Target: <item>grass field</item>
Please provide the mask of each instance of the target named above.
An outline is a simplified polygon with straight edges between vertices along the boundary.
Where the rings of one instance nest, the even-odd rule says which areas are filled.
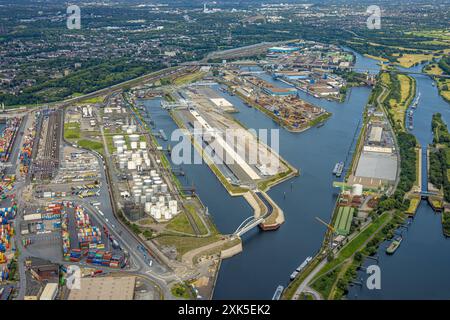
[[[398,74],[398,79],[400,83],[400,102],[392,98],[389,102],[389,110],[395,123],[399,123],[404,130],[405,127],[405,114],[408,107],[412,101],[415,93],[415,84],[413,79],[409,76],[402,74]],[[385,76],[390,77],[386,74],[383,74],[382,81],[389,85],[390,81],[385,80]]]
[[[204,77],[205,73],[200,71],[180,77],[175,79],[173,82],[176,85],[181,85],[191,83],[199,80]]]
[[[367,54],[364,54],[364,56],[366,56],[368,58],[380,61],[381,62],[388,62],[388,60],[384,58],[371,55]]]
[[[201,235],[207,234],[207,230],[200,217],[199,218],[199,214],[194,206],[190,204],[186,204],[185,206],[186,208],[190,213],[193,218],[195,223],[197,226],[199,230]],[[210,230],[211,228],[214,233],[218,233],[216,229],[215,231],[215,226],[211,226],[210,224]]]
[[[77,145],[85,149],[92,150],[102,154],[104,151],[103,144],[95,141],[84,139],[81,140],[77,141]]]
[[[71,140],[80,139],[80,123],[76,122],[71,122],[69,123],[65,123],[64,126],[64,138],[68,140]]]
[[[439,90],[439,92],[444,99],[450,103],[450,79],[440,79],[437,83]]]
[[[104,99],[104,97],[102,96],[98,96],[100,97],[96,97],[87,99],[81,101],[80,104],[93,104],[102,103]]]
[[[418,198],[413,198],[410,200],[410,204],[409,207],[406,212],[407,214],[411,215],[415,214],[415,213],[420,202],[420,199]]]
[[[417,36],[423,37],[430,38],[430,41],[442,40],[443,41],[450,41],[450,31],[448,30],[443,29],[441,30],[431,30],[419,31],[407,32],[407,34],[409,33],[414,35]]]
[[[189,251],[209,244],[220,240],[222,236],[218,235],[207,237],[202,237],[184,236],[166,235],[162,235],[154,239],[160,244],[164,246],[174,246],[177,250],[177,259],[181,259],[182,256]]]
[[[444,72],[443,71],[439,66],[439,65],[435,63],[432,63],[428,65],[422,70],[426,73],[430,75],[440,75]]]
[[[166,229],[190,234],[194,234],[194,231],[185,213],[183,212],[174,217],[168,224],[167,223]]]
[[[398,63],[401,67],[408,68],[409,68],[420,63],[424,61],[429,61],[433,59],[433,55],[429,54],[403,54],[402,56],[397,58]]]

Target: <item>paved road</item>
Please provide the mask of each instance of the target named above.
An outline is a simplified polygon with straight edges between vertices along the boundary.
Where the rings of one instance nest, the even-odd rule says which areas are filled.
[[[321,300],[321,299],[320,294],[308,287],[309,282],[314,278],[321,269],[325,266],[327,262],[327,258],[324,258],[317,266],[316,268],[312,270],[310,274],[305,278],[297,289],[293,297],[293,300],[298,300],[300,296],[301,293],[305,292],[309,292],[313,294],[316,298],[318,296],[320,299],[315,299],[317,300]]]

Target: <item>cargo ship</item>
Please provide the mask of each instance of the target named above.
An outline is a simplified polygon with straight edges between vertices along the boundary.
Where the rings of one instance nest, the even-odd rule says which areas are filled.
[[[409,110],[408,114],[409,130],[412,130],[413,128],[413,116],[414,112],[413,110]]]
[[[166,135],[163,129],[161,129],[159,130],[160,136],[164,141],[167,141],[168,140]]]
[[[337,176],[335,177],[340,177],[342,174],[344,167],[344,162],[343,161],[336,163],[336,164],[333,170],[333,174]]]
[[[400,245],[402,241],[402,237],[400,236],[399,236],[394,239],[386,250],[386,253],[389,254],[393,254],[397,250]]]
[[[307,257],[301,265],[291,274],[290,279],[291,281],[295,279],[295,278],[306,266],[312,259],[312,257],[310,256],[308,257]]]
[[[272,298],[272,300],[280,300],[282,292],[283,292],[284,288],[283,286],[279,285],[276,290]]]

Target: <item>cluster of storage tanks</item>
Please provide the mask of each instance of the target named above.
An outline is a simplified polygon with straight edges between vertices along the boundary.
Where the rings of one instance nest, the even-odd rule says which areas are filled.
[[[173,200],[168,190],[168,186],[162,180],[156,170],[150,170],[150,176],[144,176],[134,175],[133,178],[132,197],[136,205],[143,206],[145,212],[157,220],[169,220],[178,213],[178,204],[176,200]]]
[[[133,124],[126,124],[121,126],[122,131],[127,133],[128,134],[133,134],[137,132],[137,125]]]
[[[117,150],[117,156],[120,170],[126,169],[131,170],[140,170],[145,168],[150,169],[151,163],[147,150],[147,146],[146,142],[140,141],[139,135],[130,135],[129,137],[131,148],[129,151],[123,136],[113,136],[113,142],[114,146]]]
[[[93,108],[90,106],[85,106],[87,107],[82,107],[82,114],[83,118],[89,118],[93,116]]]

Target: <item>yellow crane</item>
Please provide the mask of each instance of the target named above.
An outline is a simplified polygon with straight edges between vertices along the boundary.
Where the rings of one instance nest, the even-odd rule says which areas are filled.
[[[316,221],[317,219],[318,221],[326,226],[327,226],[328,230],[330,230],[334,233],[335,232],[335,228],[318,217],[316,217]]]

